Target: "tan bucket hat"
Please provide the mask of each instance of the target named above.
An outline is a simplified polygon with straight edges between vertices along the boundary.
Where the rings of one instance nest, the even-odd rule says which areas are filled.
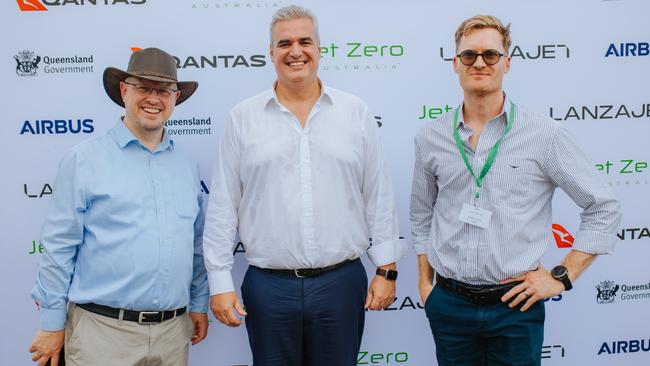
[[[108,67],[104,70],[103,77],[104,88],[109,97],[117,104],[123,107],[125,106],[121,96],[119,85],[121,81],[130,76],[141,78],[158,82],[173,83],[177,84],[180,95],[176,101],[177,106],[189,98],[196,90],[198,86],[198,82],[194,81],[187,81],[181,82],[177,80],[177,72],[176,63],[174,59],[171,55],[160,49],[156,48],[147,48],[132,53],[128,65],[127,72],[113,67]]]

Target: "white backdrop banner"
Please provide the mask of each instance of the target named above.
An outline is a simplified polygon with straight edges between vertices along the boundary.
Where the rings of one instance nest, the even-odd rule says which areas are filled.
[[[650,272],[646,263],[650,255],[649,187],[650,86],[648,17],[650,2],[643,0],[450,1],[332,0],[328,1],[295,1],[318,14],[323,52],[319,75],[325,84],[359,95],[369,104],[379,125],[395,186],[402,235],[410,241],[408,210],[413,161],[413,137],[422,125],[433,121],[460,103],[462,94],[450,61],[454,52],[453,34],[461,20],[479,13],[493,14],[512,26],[513,47],[511,71],[505,78],[505,91],[521,106],[553,118],[566,125],[620,199],[624,215],[615,254],[599,258],[577,282],[574,290],[546,301],[547,317],[543,355],[543,365],[650,365]],[[3,87],[0,105],[5,114],[0,125],[2,248],[0,275],[2,280],[0,365],[31,365],[27,349],[38,326],[38,314],[29,295],[42,251],[38,234],[53,191],[53,180],[59,160],[71,146],[109,131],[122,111],[106,97],[100,76],[106,66],[125,68],[132,49],[158,46],[177,57],[180,79],[200,81],[198,92],[176,110],[167,127],[177,144],[200,162],[204,193],[209,194],[211,166],[226,114],[238,102],[272,86],[275,74],[269,55],[269,22],[274,10],[291,3],[285,0],[200,1],[182,0],[4,0],[0,6],[0,73]],[[416,258],[412,252],[400,262],[397,300],[385,311],[369,312],[358,365],[435,365],[435,345],[418,295]],[[191,349],[191,365],[250,365],[252,361],[244,328],[225,328],[212,317],[207,340]],[[578,227],[580,211],[561,191],[554,196],[554,225],[548,236],[556,239],[543,261],[548,268],[558,263],[569,250]],[[233,275],[239,286],[247,264],[239,246]]]

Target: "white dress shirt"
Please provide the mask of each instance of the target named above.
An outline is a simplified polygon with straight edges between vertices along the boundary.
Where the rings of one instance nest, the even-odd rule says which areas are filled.
[[[321,95],[311,111],[303,128],[296,116],[280,103],[273,89],[241,102],[231,112],[226,122],[213,172],[211,192],[206,217],[204,235],[204,255],[211,295],[234,290],[231,272],[235,239],[238,231],[250,264],[262,268],[283,269],[320,268],[358,257],[367,251],[371,261],[378,266],[395,262],[405,254],[405,245],[400,241],[392,184],[383,156],[377,125],[364,102],[355,96],[323,86]]]

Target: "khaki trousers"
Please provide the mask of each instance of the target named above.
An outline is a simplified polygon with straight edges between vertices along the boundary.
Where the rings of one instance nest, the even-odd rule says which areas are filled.
[[[66,365],[71,366],[91,365],[96,366],[187,366],[189,345],[193,331],[193,325],[188,313],[160,323],[148,325],[142,325],[135,322],[115,319],[87,311],[74,304],[70,304],[65,329],[65,359]]]

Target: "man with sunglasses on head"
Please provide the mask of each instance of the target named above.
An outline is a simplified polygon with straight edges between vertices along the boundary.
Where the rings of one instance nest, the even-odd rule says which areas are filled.
[[[202,255],[203,203],[197,164],[178,151],[163,126],[176,106],[188,99],[199,85],[194,81],[182,82],[177,80],[176,64],[172,56],[157,48],[147,48],[132,54],[126,72],[110,66],[103,74],[104,88],[111,100],[125,109],[125,114],[107,134],[73,147],[62,159],[55,182],[52,200],[42,231],[41,239],[44,251],[32,296],[40,308],[40,328],[29,350],[38,365],[57,365],[62,347],[65,342],[65,364],[70,365],[188,365],[188,343],[197,344],[207,335],[208,283]]]
[[[419,261],[419,288],[434,337],[438,365],[540,365],[545,313],[543,299],[555,296],[572,288],[572,283],[598,255],[611,253],[616,241],[615,231],[620,220],[619,204],[568,132],[554,120],[526,111],[502,91],[502,80],[510,68],[510,29],[493,16],[480,15],[464,20],[455,35],[456,52],[453,64],[465,96],[458,108],[422,128],[415,138],[415,163],[410,212],[413,245]],[[563,261],[549,272],[539,261],[551,244],[551,200],[556,187],[560,188],[582,209],[580,229],[576,234],[573,248]]]

